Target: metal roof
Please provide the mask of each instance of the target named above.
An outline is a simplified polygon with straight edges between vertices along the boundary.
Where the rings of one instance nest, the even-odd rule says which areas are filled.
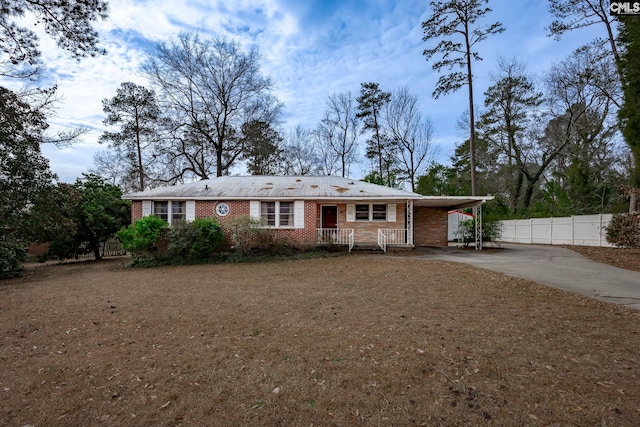
[[[482,197],[424,196],[411,192],[347,178],[330,176],[224,176],[191,183],[157,188],[124,195],[123,199],[134,200],[341,200],[345,201],[366,200],[392,201],[399,200],[413,200],[417,206],[429,206],[453,209],[478,205],[493,197]]]

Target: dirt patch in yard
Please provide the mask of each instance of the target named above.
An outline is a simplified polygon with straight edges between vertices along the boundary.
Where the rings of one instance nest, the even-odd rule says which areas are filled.
[[[243,264],[124,269],[122,259],[40,267],[29,277],[0,282],[0,425],[22,426],[113,425],[266,425],[270,426],[419,425],[640,425],[640,312],[465,265],[415,258],[352,255],[335,258]]]

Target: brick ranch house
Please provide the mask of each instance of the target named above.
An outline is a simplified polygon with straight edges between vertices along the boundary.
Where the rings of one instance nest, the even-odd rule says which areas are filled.
[[[296,247],[305,248],[330,244],[347,246],[380,247],[385,250],[389,247],[444,246],[448,245],[448,214],[450,210],[481,205],[493,197],[427,196],[347,178],[328,176],[225,176],[186,184],[164,187],[128,194],[122,197],[132,201],[132,222],[148,215],[155,215],[171,224],[181,220],[191,221],[195,218],[216,217],[223,226],[232,217],[249,216],[259,221],[262,227],[273,229]]]

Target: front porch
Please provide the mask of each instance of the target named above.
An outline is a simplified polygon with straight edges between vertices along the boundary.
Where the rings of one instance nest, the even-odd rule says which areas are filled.
[[[393,229],[381,228],[377,229],[377,239],[371,237],[371,233],[362,233],[358,235],[355,229],[351,228],[319,228],[315,231],[317,236],[316,245],[321,246],[329,246],[334,245],[347,246],[350,253],[355,246],[373,246],[381,248],[385,253],[389,247],[402,247],[404,248],[413,247],[411,236],[407,229]]]

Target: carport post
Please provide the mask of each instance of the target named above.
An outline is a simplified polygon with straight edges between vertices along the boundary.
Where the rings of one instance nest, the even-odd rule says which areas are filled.
[[[475,221],[475,250],[482,250],[482,204],[473,207],[473,214]]]

